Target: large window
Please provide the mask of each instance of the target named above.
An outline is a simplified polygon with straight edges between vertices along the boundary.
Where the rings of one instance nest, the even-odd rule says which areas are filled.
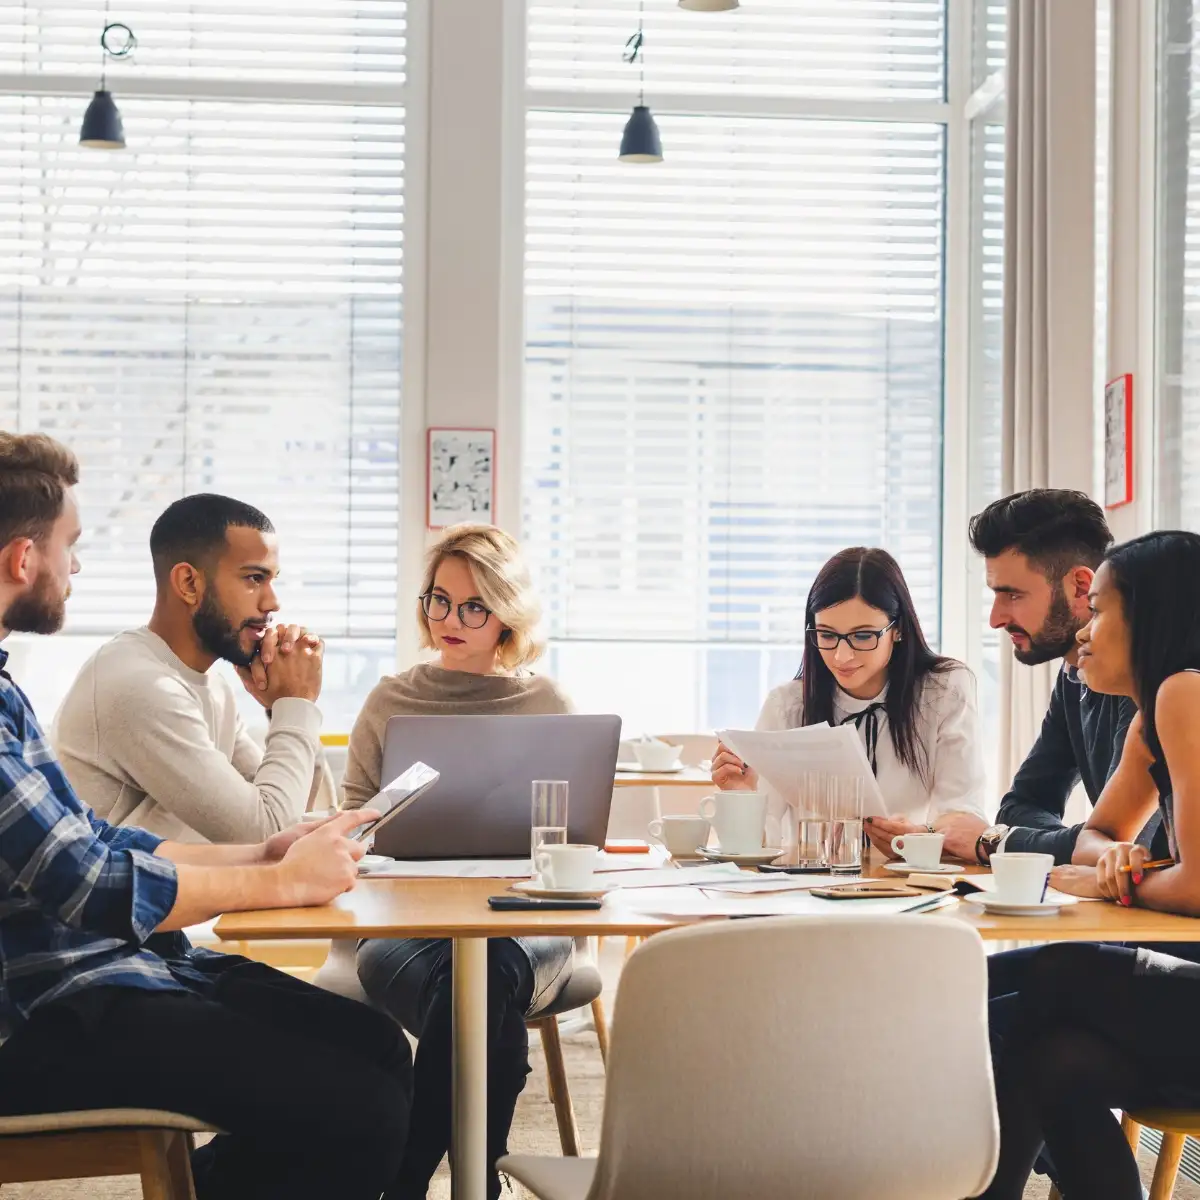
[[[329,726],[348,727],[366,691],[394,661],[401,321],[405,44],[404,0],[243,0],[195,0],[184,8],[149,0],[129,0],[118,13],[140,38],[134,60],[109,65],[108,81],[123,115],[128,148],[122,152],[79,148],[79,124],[98,69],[102,9],[28,0],[0,5],[0,428],[48,431],[73,446],[81,458],[85,540],[66,636],[39,644],[37,669],[28,676],[37,704],[52,708],[84,656],[107,635],[147,619],[154,595],[146,540],[151,523],[168,502],[193,491],[223,491],[260,506],[276,524],[281,540],[283,616],[306,623],[329,639],[323,706]]]
[[[1200,529],[1200,81],[1197,16],[1193,0],[1160,0],[1159,15],[1158,229],[1156,258],[1158,273],[1157,334],[1156,489],[1155,524],[1160,527]]]
[[[816,570],[834,551],[855,544],[885,545],[901,561],[931,640],[938,642],[940,589],[946,30],[943,0],[912,0],[902,5],[759,0],[730,15],[694,14],[666,5],[645,12],[645,88],[661,129],[665,162],[635,166],[617,161],[617,147],[639,75],[620,61],[623,42],[638,26],[639,4],[630,0],[561,0],[529,4],[524,455],[525,535],[547,604],[553,651],[550,666],[581,706],[620,711],[630,728],[709,728],[753,720],[767,688],[793,675],[800,659],[804,599]]]

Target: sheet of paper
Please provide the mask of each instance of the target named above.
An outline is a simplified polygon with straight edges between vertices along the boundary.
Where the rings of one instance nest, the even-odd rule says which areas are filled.
[[[621,888],[652,888],[663,887],[688,888],[737,881],[745,876],[737,864],[719,863],[682,870],[671,866],[660,870],[639,872],[635,874],[625,873],[598,872],[598,880],[603,884],[609,884]]]
[[[886,803],[873,774],[857,730],[850,726],[831,727],[823,724],[781,731],[718,730],[718,739],[751,766],[793,807],[798,806],[801,775],[811,771],[832,775],[861,778],[863,787],[863,816],[890,817]]]
[[[409,861],[392,859],[359,871],[362,877],[380,878],[433,877],[468,878],[529,878],[532,874],[531,860],[526,859],[413,860]],[[635,874],[640,878],[657,874],[663,870],[668,857],[663,847],[652,847],[647,854],[609,854],[601,851],[597,860],[597,871],[622,875]]]
[[[758,894],[741,896],[715,892],[708,888],[666,888],[640,889],[621,888],[607,903],[646,915],[673,918],[691,918],[792,915],[828,916],[901,913],[925,901],[929,897],[841,901],[826,900],[811,895],[805,890],[768,895]]]
[[[990,875],[973,874],[965,877],[982,891],[991,893],[996,891],[994,877]],[[1047,899],[1062,899],[1069,894],[1060,892],[1053,888],[1048,888],[1046,892]],[[1076,896],[1075,899],[1081,902],[1105,902],[1099,897],[1080,897]]]

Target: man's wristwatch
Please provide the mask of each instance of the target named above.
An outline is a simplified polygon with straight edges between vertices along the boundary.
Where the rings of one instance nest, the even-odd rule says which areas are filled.
[[[997,850],[1009,830],[1009,826],[1002,824],[995,824],[984,830],[977,840],[975,849],[977,862],[981,865],[988,865],[992,854]]]

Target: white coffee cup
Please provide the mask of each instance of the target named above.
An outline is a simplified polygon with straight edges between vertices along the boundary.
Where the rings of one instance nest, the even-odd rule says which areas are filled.
[[[931,867],[939,865],[944,842],[944,833],[924,833],[907,833],[894,837],[891,842],[893,852],[901,855],[908,864],[915,867]]]
[[[999,852],[991,855],[990,861],[994,884],[993,896],[996,900],[1011,904],[1036,905],[1044,902],[1054,858],[1050,854],[1026,852]]]
[[[729,854],[743,854],[754,853],[762,848],[767,804],[767,794],[759,792],[730,791],[715,793],[704,798],[699,807],[700,816],[710,821],[717,835],[720,851]]]
[[[650,837],[662,843],[673,857],[694,857],[698,848],[706,845],[711,824],[704,817],[696,815],[668,815],[652,820],[646,828]]]
[[[648,771],[663,771],[672,769],[680,763],[680,747],[658,741],[639,742],[632,743],[633,752],[641,768]]]
[[[539,848],[534,864],[544,887],[562,890],[589,890],[593,885],[594,874],[599,851],[596,845],[568,844],[544,844]]]

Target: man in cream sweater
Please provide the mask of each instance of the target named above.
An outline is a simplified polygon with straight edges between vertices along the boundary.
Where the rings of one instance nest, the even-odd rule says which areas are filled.
[[[149,540],[158,594],[149,625],[117,635],[85,664],[57,714],[53,739],[66,772],[81,799],[111,825],[134,825],[176,842],[254,843],[298,822],[312,797],[332,802],[332,787],[319,745],[321,715],[316,705],[322,681],[322,643],[296,626],[271,627],[269,621],[279,607],[272,584],[278,571],[278,544],[271,522],[255,508],[224,496],[198,493],[173,503],[156,521]],[[219,658],[233,663],[247,689],[268,712],[270,723],[264,750],[250,737],[238,713],[235,692],[223,675],[210,670]]]

